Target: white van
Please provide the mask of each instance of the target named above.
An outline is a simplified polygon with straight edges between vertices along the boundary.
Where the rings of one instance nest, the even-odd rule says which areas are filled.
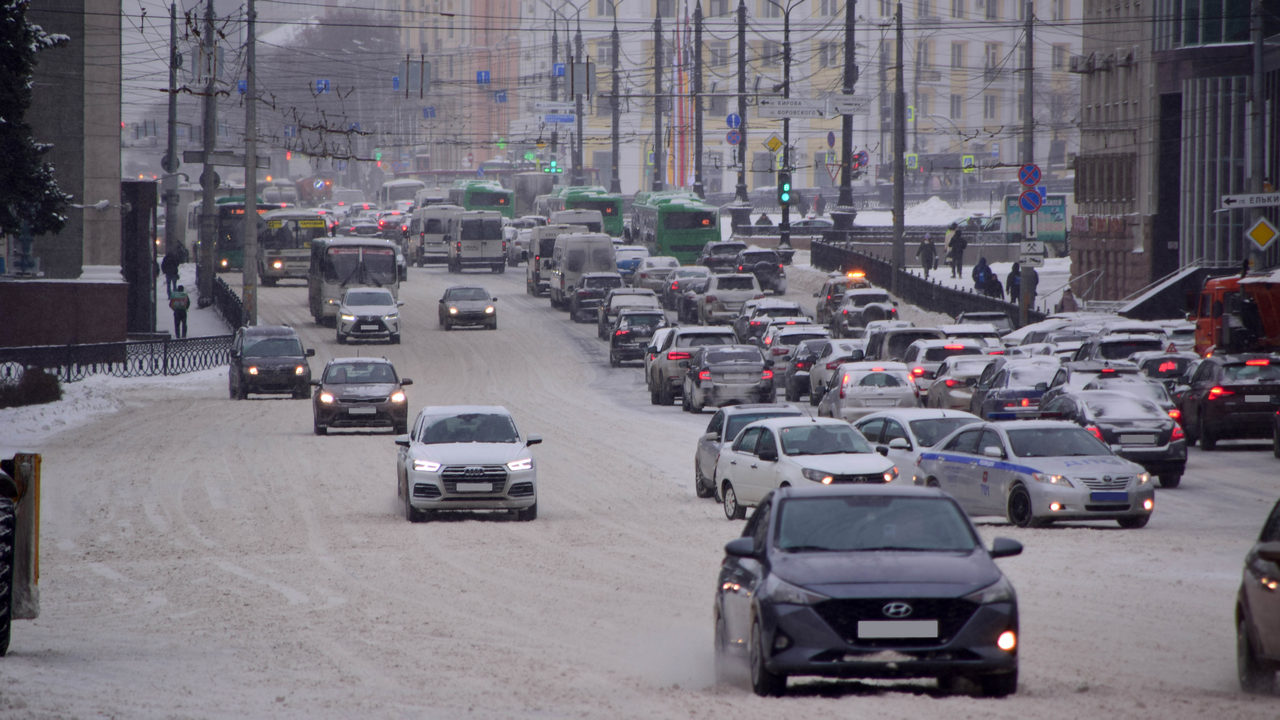
[[[537,296],[549,292],[552,275],[552,264],[555,241],[560,235],[568,233],[588,233],[588,229],[580,225],[550,224],[529,229],[530,237],[528,249],[528,262],[526,268],[526,289],[528,294]]]
[[[465,210],[459,206],[446,204],[433,204],[413,211],[418,221],[418,234],[413,252],[414,263],[419,266],[430,264],[446,264],[449,256],[448,249],[444,241],[445,227],[448,217]]]
[[[603,216],[599,210],[583,209],[566,209],[552,212],[549,217],[549,224],[572,224],[585,226],[592,233],[603,233]]]
[[[576,290],[583,274],[594,272],[616,272],[616,262],[612,237],[602,233],[567,233],[557,237],[552,253],[550,287],[550,299],[553,307],[567,309],[568,299]]]
[[[496,273],[504,273],[506,268],[505,247],[503,236],[502,216],[498,211],[475,210],[463,210],[452,214],[446,219],[444,240],[447,246],[448,255],[447,264],[450,272],[460,272],[465,268],[487,267]]]

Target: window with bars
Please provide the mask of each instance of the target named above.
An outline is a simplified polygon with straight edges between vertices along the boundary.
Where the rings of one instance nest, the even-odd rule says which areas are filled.
[[[995,69],[1000,65],[1001,59],[1001,45],[998,43],[989,43],[984,43],[984,69]]]
[[[674,16],[675,12],[676,0],[656,0],[655,7],[655,16],[665,18]]]
[[[917,17],[924,18],[933,17],[934,13],[933,14],[932,0],[918,0]]]
[[[818,14],[822,16],[837,16],[845,5],[844,0],[816,0]]]
[[[1051,7],[1051,12],[1052,20],[1057,21],[1066,20],[1067,18],[1066,0],[1053,0]]]
[[[598,16],[611,17],[614,15],[614,7],[611,0],[596,0],[596,13]]]

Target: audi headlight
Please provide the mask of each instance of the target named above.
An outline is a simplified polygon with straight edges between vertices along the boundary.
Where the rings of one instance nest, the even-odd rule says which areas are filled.
[[[816,482],[829,485],[833,480],[832,474],[821,470],[805,468],[801,472],[802,476],[807,479]]]
[[[520,471],[532,469],[533,461],[531,457],[527,457],[514,460],[507,463],[506,464],[507,469],[511,471]]]
[[[485,314],[492,314],[495,312],[495,308],[491,305],[490,306],[486,306],[485,310]]]
[[[348,313],[342,313],[340,317],[343,321],[350,322],[355,322],[356,316],[352,314]]]
[[[295,366],[295,375],[300,376],[305,375],[306,371],[306,367],[302,365]]]
[[[413,462],[413,470],[421,472],[436,472],[440,469],[441,465],[440,463],[422,459],[415,459]]]
[[[1039,482],[1064,487],[1075,487],[1066,476],[1054,474],[1042,473],[1032,473],[1033,479]]]
[[[774,602],[801,605],[813,605],[829,599],[827,596],[787,582],[780,579],[775,575],[771,575],[766,581],[762,590],[763,594]]]
[[[320,402],[326,404],[332,404],[335,399],[333,395],[329,391],[324,391],[320,393],[319,398]]]
[[[247,370],[248,375],[255,375],[255,376],[259,374],[259,369],[255,366],[250,366]]]
[[[398,390],[390,396],[390,401],[393,403],[401,403],[405,402],[406,398],[405,394],[402,390]]]
[[[450,315],[454,315],[458,314],[458,309],[452,306],[448,308],[448,312]]]
[[[1003,575],[1000,580],[965,597],[964,600],[979,604],[987,604],[999,602],[1012,602],[1015,598],[1014,588]]]

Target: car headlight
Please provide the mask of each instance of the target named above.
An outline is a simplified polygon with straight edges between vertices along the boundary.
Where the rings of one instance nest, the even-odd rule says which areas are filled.
[[[899,472],[896,465],[883,473],[884,482],[889,483],[898,477]]]
[[[458,309],[452,306],[448,308],[448,313],[451,315],[455,315],[458,313]]]
[[[356,316],[352,314],[346,313],[341,313],[340,317],[343,321],[350,322],[355,322]]]
[[[260,372],[256,366],[250,366],[247,370],[248,375],[256,375]]]
[[[1144,485],[1150,483],[1150,474],[1146,472],[1142,472],[1137,475],[1139,485]]]
[[[801,605],[813,605],[829,599],[827,596],[787,582],[780,579],[775,575],[771,575],[766,581],[762,591],[763,595],[774,602]]]
[[[335,399],[331,393],[327,391],[322,391],[319,395],[319,402],[326,404],[332,404]]]
[[[406,398],[405,394],[402,390],[398,390],[390,396],[390,401],[393,403],[401,403],[405,402]]]
[[[399,318],[398,313],[393,313],[382,316],[383,321],[398,321]]]
[[[413,470],[421,472],[436,472],[440,469],[441,465],[440,463],[422,459],[415,459],[413,462]]]
[[[821,470],[805,468],[801,472],[802,476],[807,479],[816,482],[829,485],[833,480],[833,476],[829,473]]]
[[[485,310],[485,314],[492,314],[495,312],[495,308],[491,305],[490,306],[486,306]]]
[[[295,375],[300,376],[305,375],[306,371],[306,366],[302,365],[295,366]]]
[[[532,469],[533,461],[531,457],[527,457],[514,460],[507,463],[506,464],[507,469],[511,471],[519,471]]]
[[[1065,487],[1075,487],[1066,476],[1046,473],[1032,473],[1032,477],[1035,481]]]
[[[989,604],[999,602],[1012,602],[1015,598],[1014,590],[1008,579],[1002,576],[1000,580],[965,597],[965,600],[979,604]]]
[[[279,270],[282,269],[283,265],[282,261],[276,259],[272,264],[273,269]]]

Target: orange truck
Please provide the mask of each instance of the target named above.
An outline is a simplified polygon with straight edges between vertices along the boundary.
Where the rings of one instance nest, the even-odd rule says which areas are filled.
[[[1280,350],[1280,268],[1269,272],[1208,278],[1198,296],[1191,318],[1196,323],[1195,351],[1205,357],[1215,351],[1235,353]]]

